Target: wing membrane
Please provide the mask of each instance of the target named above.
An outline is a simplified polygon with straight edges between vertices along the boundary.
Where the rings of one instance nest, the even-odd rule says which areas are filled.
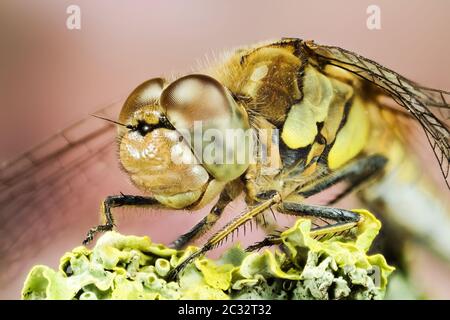
[[[50,250],[67,240],[73,246],[79,245],[82,237],[88,228],[97,222],[97,217],[93,212],[99,205],[99,199],[104,198],[105,185],[114,185],[111,181],[119,170],[115,153],[116,128],[113,124],[91,117],[78,122],[15,159],[1,164],[0,169],[0,232],[2,236],[0,244],[0,267],[3,271],[0,275],[0,285],[5,289],[3,294],[11,298],[12,292],[16,298],[24,279],[22,277],[34,263],[43,263],[42,259],[57,261],[58,257],[49,257],[62,250]],[[106,117],[115,118],[120,108],[120,103],[115,103],[95,112]],[[63,236],[69,239],[60,242]],[[78,234],[76,240],[74,234]]]
[[[424,130],[427,138],[439,163],[441,171],[445,179],[448,188],[450,188],[449,166],[450,158],[450,134],[449,127],[447,123],[450,106],[450,93],[445,91],[423,87],[391,70],[382,66],[376,62],[350,51],[334,46],[324,46],[308,41],[305,44],[306,49],[315,57],[320,64],[328,64],[336,66],[351,72],[381,88],[384,93],[389,96],[412,115],[420,124]],[[432,106],[440,112],[432,112]]]
[[[51,184],[70,172],[69,168],[73,168],[79,166],[95,154],[99,154],[97,149],[110,146],[114,141],[114,125],[89,117],[76,123],[13,160],[3,163],[0,168],[0,206],[2,206],[18,197],[36,190],[44,184]],[[119,108],[119,104],[115,103],[99,110],[95,113],[100,114],[110,115]]]

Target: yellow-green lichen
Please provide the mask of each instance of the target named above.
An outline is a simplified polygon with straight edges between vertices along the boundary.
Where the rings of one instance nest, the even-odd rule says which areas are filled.
[[[170,270],[198,249],[192,246],[180,251],[168,248],[163,245],[154,243],[147,237],[125,236],[115,232],[109,232],[100,237],[92,251],[84,247],[78,247],[67,253],[60,259],[60,266],[57,271],[42,265],[35,266],[30,272],[25,282],[22,294],[22,299],[227,299],[378,299],[383,297],[386,288],[388,275],[394,270],[386,262],[383,256],[378,254],[370,256],[366,254],[382,225],[369,212],[362,210],[354,210],[363,216],[363,221],[354,233],[353,237],[335,237],[322,241],[315,240],[310,234],[311,222],[307,219],[298,219],[294,226],[281,234],[283,253],[278,250],[248,253],[243,250],[237,245],[229,249],[216,261],[203,257],[196,260],[185,268],[176,281],[168,281],[167,275]]]

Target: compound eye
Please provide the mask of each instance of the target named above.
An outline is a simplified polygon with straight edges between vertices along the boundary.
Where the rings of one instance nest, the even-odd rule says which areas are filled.
[[[128,119],[131,117],[134,112],[143,106],[149,105],[156,104],[160,96],[164,86],[165,80],[161,78],[155,78],[147,81],[141,84],[136,88],[133,91],[128,97],[126,101],[123,106],[119,116],[119,122],[123,123],[127,123]]]
[[[247,114],[243,106],[237,103],[228,90],[219,82],[213,78],[206,75],[197,74],[183,77],[175,81],[165,88],[161,94],[160,103],[164,113],[170,122],[180,133],[190,145],[196,156],[207,170],[217,179],[222,181],[234,179],[243,173],[248,166],[248,153],[244,146],[238,146],[233,141],[242,140],[244,145],[249,145],[249,138],[238,139],[235,134],[244,135],[246,130],[250,128]],[[201,138],[202,144],[195,143],[199,133],[203,135]],[[238,154],[245,154],[244,160],[237,159]],[[210,155],[215,154],[205,159],[206,153]],[[203,152],[207,150],[215,150],[213,152]]]
[[[197,74],[185,76],[171,83],[161,94],[160,103],[169,121],[178,129],[191,129],[195,121],[202,121],[203,126],[207,125],[217,129],[226,127],[232,119],[242,112],[226,88],[213,78],[206,75]]]

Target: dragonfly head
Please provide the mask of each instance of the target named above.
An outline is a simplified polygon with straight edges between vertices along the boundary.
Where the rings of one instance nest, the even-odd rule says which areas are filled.
[[[213,180],[225,183],[235,179],[244,173],[249,164],[250,157],[249,148],[251,141],[248,118],[245,109],[236,102],[226,88],[213,78],[205,75],[189,75],[167,85],[164,79],[158,78],[147,81],[136,88],[127,99],[120,113],[119,120],[124,126],[119,126],[119,153],[121,165],[129,175],[133,183],[142,190],[152,194],[164,205],[174,208],[184,208],[200,201]]]

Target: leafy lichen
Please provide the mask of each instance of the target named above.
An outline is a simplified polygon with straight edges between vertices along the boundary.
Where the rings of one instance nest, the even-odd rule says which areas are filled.
[[[383,297],[386,288],[388,276],[393,270],[379,254],[368,256],[367,252],[382,225],[369,212],[362,210],[355,210],[365,218],[356,231],[353,238],[335,237],[322,241],[315,240],[310,234],[311,222],[307,219],[298,219],[294,226],[281,234],[284,251],[279,250],[247,253],[237,245],[229,249],[216,261],[203,257],[196,260],[183,270],[176,281],[168,281],[167,276],[169,271],[199,248],[191,246],[184,250],[178,251],[153,242],[147,237],[125,236],[115,232],[109,232],[100,237],[92,251],[84,247],[78,247],[61,257],[59,271],[40,265],[33,267],[26,279],[22,293],[22,299],[289,299],[379,299]]]

